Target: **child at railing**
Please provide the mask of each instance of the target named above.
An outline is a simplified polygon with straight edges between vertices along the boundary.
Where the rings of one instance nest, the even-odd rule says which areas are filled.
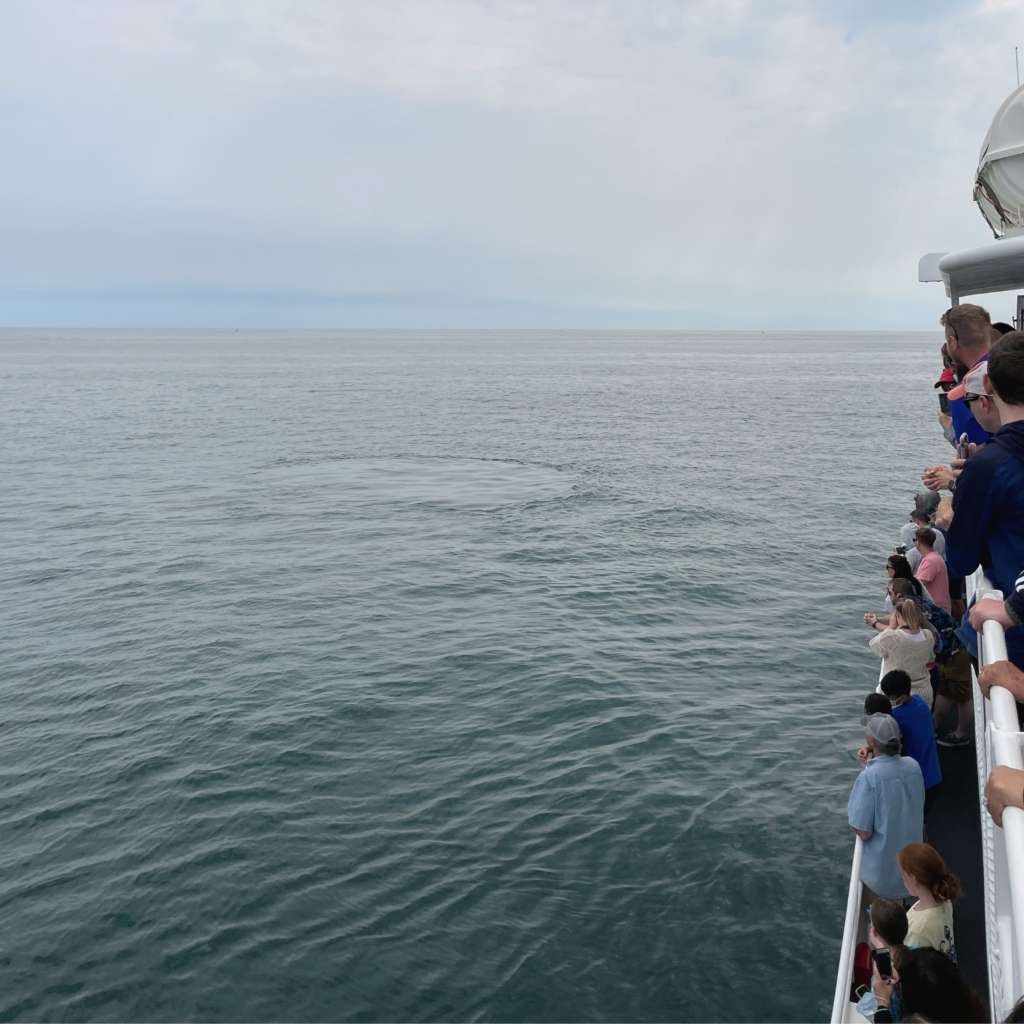
[[[903,847],[898,854],[900,869],[907,890],[919,899],[907,913],[909,929],[905,941],[908,947],[932,947],[947,955],[953,962],[957,961],[954,938],[952,905],[962,894],[962,887],[957,877],[950,872],[938,851],[926,843],[915,843]]]
[[[894,900],[879,897],[872,901],[869,908],[871,927],[869,934],[869,942],[875,949],[888,947],[894,964],[899,968],[907,948],[905,941],[909,928],[907,915],[901,903]]]

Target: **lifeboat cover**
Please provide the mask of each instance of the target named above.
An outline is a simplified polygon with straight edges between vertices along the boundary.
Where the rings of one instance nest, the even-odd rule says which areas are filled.
[[[998,239],[1008,233],[1015,234],[1024,228],[1024,85],[1010,94],[999,108],[984,139],[974,186],[974,199]]]

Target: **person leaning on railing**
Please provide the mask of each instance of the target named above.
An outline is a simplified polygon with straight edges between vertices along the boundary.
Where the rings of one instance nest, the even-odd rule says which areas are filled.
[[[920,607],[914,599],[904,598],[897,603],[889,626],[869,641],[869,646],[876,655],[884,660],[888,669],[901,669],[910,675],[913,694],[918,695],[931,707],[933,696],[929,667],[934,658],[935,640],[932,630]]]
[[[927,587],[917,578],[906,556],[895,553],[887,558],[886,569],[891,579],[903,579],[910,583],[914,590],[915,596],[934,603],[932,596]]]
[[[889,715],[873,714],[860,719],[865,731],[865,747],[857,755],[865,767],[855,781],[848,803],[848,822],[863,842],[860,878],[871,894],[892,898],[903,898],[911,894],[904,884],[898,861],[899,851],[908,844],[921,841],[923,830],[924,784],[921,769],[915,759],[900,756],[901,736],[899,724]]]
[[[1024,331],[1014,331],[1005,335],[993,345],[979,385],[992,400],[998,411],[1001,425],[986,445],[966,460],[957,482],[952,505],[953,516],[947,536],[946,561],[950,576],[968,576],[981,565],[993,585],[1005,594],[1014,589],[1015,578],[1024,564]],[[1014,626],[1006,629],[1006,642],[1009,661],[1024,670],[1024,627]]]
[[[1020,572],[1004,601],[988,598],[978,600],[970,611],[970,624],[980,633],[985,621],[996,621],[1006,630],[1024,628],[1024,572]],[[1008,661],[992,663],[983,669],[979,681],[985,696],[992,685],[1001,685],[1012,692],[1019,704],[1024,703],[1024,670]]]
[[[980,632],[985,621],[996,621],[1006,629],[1024,627],[1024,571],[1017,578],[1013,589],[1003,602],[993,599],[980,599],[971,610],[970,619],[972,626]],[[985,788],[986,804],[995,824],[1001,827],[1003,810],[1008,806],[1024,807],[1024,771],[998,765],[993,769]],[[983,668],[978,679],[980,690],[988,698],[991,686],[1001,686],[1008,690],[1017,702],[1018,719],[1024,718],[1024,672],[1007,660],[991,663]]]

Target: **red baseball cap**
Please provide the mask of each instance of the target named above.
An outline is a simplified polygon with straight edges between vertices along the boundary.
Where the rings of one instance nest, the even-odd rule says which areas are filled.
[[[945,368],[942,373],[938,381],[934,384],[934,388],[940,387],[943,383],[956,381],[956,377],[952,368]]]

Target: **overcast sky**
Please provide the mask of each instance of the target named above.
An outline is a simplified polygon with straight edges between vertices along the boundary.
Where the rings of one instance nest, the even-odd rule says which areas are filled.
[[[1015,85],[1014,44],[1024,46],[1024,5],[1018,0],[541,0],[4,0],[0,8],[0,317],[8,325],[600,327],[857,329],[934,329],[945,304],[941,286],[916,283],[920,255],[981,244],[992,238],[970,196],[980,144],[996,109]],[[998,319],[1012,315],[1012,298],[1003,294],[990,302]]]

